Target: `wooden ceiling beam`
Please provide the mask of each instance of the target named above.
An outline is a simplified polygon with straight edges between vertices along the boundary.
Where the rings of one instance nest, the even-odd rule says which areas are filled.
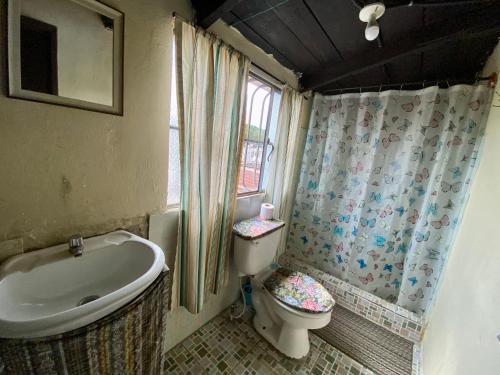
[[[206,2],[208,3],[206,7],[199,7],[197,17],[197,24],[207,29],[220,18],[225,14],[231,11],[235,6],[239,4],[242,0],[225,0],[223,1],[218,1]]]
[[[230,14],[237,19],[239,31],[251,42],[258,46],[268,53],[271,53],[280,63],[297,72],[301,69],[293,62],[281,52],[272,45],[271,45],[267,39],[256,31],[253,27],[243,20],[241,20],[236,14],[232,13]]]
[[[390,62],[404,56],[423,52],[438,47],[444,43],[455,40],[475,38],[496,32],[500,32],[500,6],[495,6],[474,14],[468,13],[465,17],[456,18],[449,22],[441,22],[430,25],[418,33],[404,36],[399,41],[397,45],[377,48],[349,60],[315,73],[304,74],[301,80],[301,84],[304,90],[316,90],[350,76],[355,75]]]

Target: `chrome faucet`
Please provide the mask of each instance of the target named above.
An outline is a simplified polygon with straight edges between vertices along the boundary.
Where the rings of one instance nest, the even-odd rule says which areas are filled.
[[[74,257],[78,257],[82,255],[84,250],[83,238],[81,235],[77,234],[70,237],[68,242],[69,246],[69,251]]]

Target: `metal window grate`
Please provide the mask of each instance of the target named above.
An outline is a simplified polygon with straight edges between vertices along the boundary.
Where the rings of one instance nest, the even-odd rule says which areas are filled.
[[[243,147],[243,154],[241,159],[238,186],[238,194],[240,195],[253,193],[262,191],[262,186],[265,163],[265,157],[269,141],[269,127],[271,119],[271,113],[273,106],[273,100],[274,94],[277,90],[274,86],[251,74],[249,77],[247,89],[247,113],[245,129],[245,137]]]

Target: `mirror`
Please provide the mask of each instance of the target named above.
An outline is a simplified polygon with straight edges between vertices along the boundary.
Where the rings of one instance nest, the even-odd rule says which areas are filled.
[[[121,115],[123,114],[123,73],[123,14],[95,0],[8,0],[8,54],[9,96],[13,97]]]

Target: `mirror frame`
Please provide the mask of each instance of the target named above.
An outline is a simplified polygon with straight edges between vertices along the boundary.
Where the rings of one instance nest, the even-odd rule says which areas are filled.
[[[8,97],[52,104],[117,115],[123,116],[123,98],[124,32],[124,15],[123,13],[96,0],[68,0],[110,18],[114,20],[113,33],[113,105],[100,104],[82,100],[22,89],[21,84],[20,28],[21,4],[21,0],[8,0],[7,11],[7,47]]]

